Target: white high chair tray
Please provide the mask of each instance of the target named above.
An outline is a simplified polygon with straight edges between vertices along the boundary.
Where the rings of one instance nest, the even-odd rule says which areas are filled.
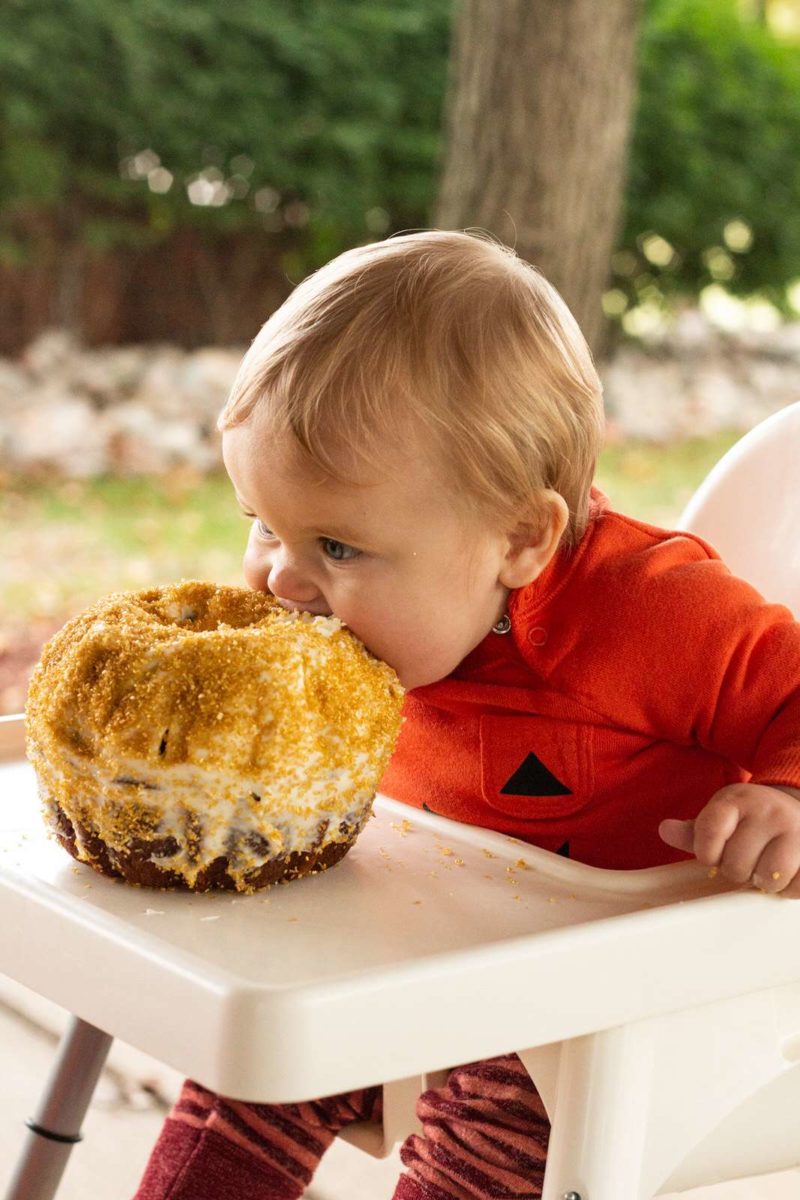
[[[695,862],[637,872],[600,872],[507,837],[466,826],[378,797],[375,815],[347,857],[332,870],[251,896],[177,893],[133,888],[76,863],[42,829],[33,771],[25,762],[0,766],[0,970],[79,1016],[228,1096],[267,1102],[289,1102],[407,1076],[562,1039],[800,978],[800,905],[748,891],[728,891]]]

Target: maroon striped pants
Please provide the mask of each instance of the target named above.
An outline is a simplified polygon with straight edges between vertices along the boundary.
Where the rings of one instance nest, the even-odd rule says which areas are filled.
[[[304,1193],[325,1150],[344,1126],[357,1121],[380,1120],[382,1092],[380,1086],[300,1104],[267,1105],[239,1102],[218,1096],[187,1080],[179,1099],[165,1123],[134,1200],[290,1200],[296,1200]],[[510,1055],[452,1069],[445,1086],[425,1092],[418,1101],[417,1111],[424,1133],[410,1136],[400,1149],[404,1170],[393,1194],[394,1200],[534,1200],[541,1195],[549,1126],[540,1098],[517,1055]]]

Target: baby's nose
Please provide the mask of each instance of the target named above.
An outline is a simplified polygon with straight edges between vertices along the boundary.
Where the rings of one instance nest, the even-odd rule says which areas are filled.
[[[280,553],[272,559],[267,578],[267,588],[279,601],[286,602],[287,607],[306,606],[319,601],[320,594],[315,584],[294,560]]]

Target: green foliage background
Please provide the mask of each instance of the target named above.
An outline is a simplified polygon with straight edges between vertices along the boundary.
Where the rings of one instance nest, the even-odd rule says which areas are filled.
[[[101,249],[128,242],[160,242],[181,225],[199,226],[212,237],[243,229],[292,233],[291,271],[306,271],[353,242],[428,223],[438,180],[452,0],[187,0],[5,0],[0,9],[0,261],[22,263],[36,259],[41,220],[50,219],[64,235]],[[640,94],[633,138],[625,223],[616,260],[617,284],[630,299],[695,292],[724,273],[727,288],[744,293],[760,292],[783,305],[785,286],[800,276],[800,56],[797,44],[778,41],[765,27],[740,15],[736,0],[646,0],[640,51]],[[185,186],[200,177],[229,191],[227,203],[190,204]],[[753,244],[745,252],[725,248],[724,229],[735,218],[750,226]],[[669,262],[655,267],[644,252],[645,234],[659,233],[675,250]],[[159,166],[175,178],[169,191],[152,191],[147,176]],[[724,256],[708,257],[709,247],[722,247]]]
[[[758,292],[780,307],[785,307],[785,287],[800,275],[800,44],[777,39],[765,25],[742,17],[734,0],[648,0],[640,50],[640,91],[630,159],[625,228],[620,245],[632,255],[621,281],[632,296],[654,287],[663,294],[696,290],[719,280],[730,291],[744,295]],[[654,269],[642,254],[642,233],[656,231],[676,249],[675,260],[663,269]],[[731,220],[742,220],[752,231],[752,247],[739,253],[725,246],[724,230]],[[730,261],[707,252],[714,247],[725,250]]]

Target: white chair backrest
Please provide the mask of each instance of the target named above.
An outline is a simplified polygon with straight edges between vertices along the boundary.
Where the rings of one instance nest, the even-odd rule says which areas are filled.
[[[768,600],[784,603],[800,619],[800,401],[776,413],[750,431],[723,456],[698,489],[679,520],[679,528],[694,532],[713,545],[733,573],[753,584]]]

